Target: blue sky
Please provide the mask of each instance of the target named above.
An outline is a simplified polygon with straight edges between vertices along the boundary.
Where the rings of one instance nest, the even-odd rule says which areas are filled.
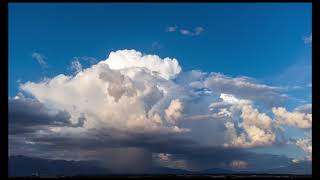
[[[262,84],[287,88],[283,92],[291,97],[284,105],[290,112],[299,105],[311,103],[311,64],[312,58],[311,53],[312,47],[308,39],[312,34],[312,24],[311,3],[199,3],[171,4],[163,3],[159,4],[101,3],[85,3],[81,4],[67,3],[60,4],[54,3],[43,3],[39,4],[29,3],[9,3],[9,96],[14,97],[19,91],[19,84],[29,81],[38,82],[45,78],[51,78],[59,74],[72,74],[73,72],[70,66],[75,57],[96,59],[96,62],[107,59],[110,52],[125,49],[133,49],[148,54],[155,54],[163,58],[168,57],[177,59],[183,71],[200,70],[206,72],[219,72],[232,77],[247,76]],[[267,148],[252,148],[256,152],[271,152],[296,157],[304,152],[293,145]],[[285,130],[291,136],[304,137],[304,131],[294,130],[289,128]],[[201,28],[197,34],[195,28]],[[85,68],[91,64],[83,64]],[[271,114],[270,108],[266,113]],[[172,31],[167,30],[171,27]]]
[[[153,53],[163,57],[173,57],[178,59],[184,71],[198,69],[209,72],[220,72],[233,76],[243,75],[274,83],[285,83],[287,81],[279,82],[275,80],[290,67],[296,64],[311,65],[311,47],[303,43],[303,37],[310,35],[312,29],[311,4],[306,3],[290,4],[273,3],[235,4],[230,3],[224,4],[194,4],[190,3],[182,4],[162,4],[155,6],[151,4],[142,4],[138,5],[130,4],[57,4],[53,3],[45,4],[9,4],[9,96],[17,93],[17,85],[16,81],[37,80],[41,74],[48,76],[59,73],[64,73],[72,58],[86,56],[93,57],[99,60],[106,59],[110,51],[122,49],[136,49],[146,53]],[[173,25],[186,29],[192,29],[199,26],[205,29],[199,36],[183,36],[177,32],[173,33],[166,32],[166,28]],[[47,57],[47,61],[51,68],[44,73],[31,56],[33,52],[39,52]],[[159,43],[161,48],[152,48],[153,43]]]

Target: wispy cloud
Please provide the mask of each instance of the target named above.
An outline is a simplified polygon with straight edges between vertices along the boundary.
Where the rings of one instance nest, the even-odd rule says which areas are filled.
[[[202,27],[196,27],[194,30],[194,34],[197,35],[201,34],[204,30],[204,28]]]
[[[152,49],[159,49],[163,48],[163,45],[156,41],[151,44]]]
[[[48,68],[48,65],[46,61],[47,59],[48,58],[44,56],[44,55],[37,52],[35,52],[32,54],[32,58],[36,60],[40,65],[42,68]]]
[[[308,83],[307,86],[308,87],[312,87],[312,83]]]
[[[84,61],[86,61],[90,63],[91,64],[93,64],[99,61],[95,58],[93,57],[89,57],[85,56],[80,58],[81,59]]]
[[[77,73],[80,72],[82,70],[82,66],[80,62],[78,61],[80,60],[75,59],[77,60],[72,61],[71,64],[71,68],[70,66],[71,70],[74,70],[76,74]]]
[[[78,60],[80,63],[80,61],[89,63],[90,64],[95,64],[98,60],[95,58],[93,57],[84,56],[80,57],[73,57],[73,60]]]
[[[310,82],[312,75],[311,73],[312,67],[310,63],[311,62],[298,62],[291,65],[286,69],[278,76],[276,81],[279,82],[286,82],[288,85],[293,86],[304,86]]]
[[[180,31],[178,32],[182,35],[189,36],[197,36],[201,34],[204,30],[204,28],[200,26],[194,28],[194,29],[178,28],[178,26],[171,26],[167,28],[167,32],[173,32]]]
[[[303,37],[303,40],[305,44],[312,44],[312,33],[309,34],[311,35]]]
[[[170,26],[167,28],[167,32],[175,32],[176,31],[178,27],[176,25],[174,26]]]
[[[69,67],[68,68],[75,73],[77,73],[81,71],[85,68],[94,64],[97,63],[98,60],[95,58],[93,57],[83,56],[81,57],[73,57]]]
[[[191,35],[194,34],[190,31],[186,29],[180,29],[180,33],[183,35]]]

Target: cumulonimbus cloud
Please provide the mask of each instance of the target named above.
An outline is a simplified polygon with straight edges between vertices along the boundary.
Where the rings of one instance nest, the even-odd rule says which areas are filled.
[[[47,127],[41,126],[43,131],[41,134],[32,128],[34,136],[26,136],[30,142],[43,144],[50,142],[61,147],[69,145],[76,146],[76,142],[84,142],[90,144],[94,147],[98,146],[107,146],[111,144],[122,146],[144,146],[162,148],[166,147],[165,142],[178,137],[189,141],[196,142],[200,146],[211,146],[231,149],[236,148],[241,149],[272,145],[278,141],[279,126],[286,124],[302,127],[310,128],[311,116],[298,112],[288,112],[278,108],[274,109],[274,118],[255,106],[258,101],[265,109],[270,108],[270,102],[266,103],[270,98],[274,101],[286,99],[284,94],[280,94],[283,88],[257,83],[252,79],[247,77],[232,77],[217,73],[208,73],[197,70],[183,72],[176,58],[162,58],[156,55],[147,55],[135,50],[120,50],[110,53],[108,58],[97,63],[88,68],[76,68],[75,74],[69,75],[60,74],[52,78],[37,82],[27,82],[20,85],[21,92],[31,95],[43,109],[58,112],[64,112],[69,115],[63,126],[53,126],[49,115]],[[22,142],[22,137],[16,134],[9,137]],[[16,117],[14,110],[9,116],[9,122]],[[13,109],[21,107],[14,103],[8,108]],[[173,150],[179,144],[172,142]],[[299,122],[308,121],[305,125]],[[294,123],[290,117],[295,117]],[[149,136],[154,139],[149,141]],[[34,117],[38,117],[36,113]]]
[[[91,128],[99,126],[130,130],[139,129],[146,131],[151,131],[159,129],[177,131],[183,131],[176,126],[166,122],[164,119],[164,110],[151,108],[162,102],[161,99],[168,98],[163,96],[169,92],[171,88],[170,81],[182,70],[176,59],[165,58],[163,59],[154,55],[143,55],[142,53],[132,50],[124,50],[111,53],[108,59],[78,73],[74,76],[59,75],[47,81],[38,83],[28,82],[21,85],[21,89],[31,94],[42,103],[49,105],[50,104],[53,108],[67,110],[71,115],[71,119],[75,124],[82,113],[86,114],[89,120],[84,123],[84,127]],[[168,118],[174,120],[178,118],[180,111],[170,107],[167,111]],[[174,101],[173,106],[177,104]],[[165,104],[160,106],[167,106]],[[168,104],[169,102],[163,102]]]

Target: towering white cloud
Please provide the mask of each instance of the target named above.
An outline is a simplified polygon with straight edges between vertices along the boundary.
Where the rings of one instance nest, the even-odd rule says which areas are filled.
[[[309,138],[299,139],[296,141],[296,145],[301,148],[305,153],[306,151],[306,154],[305,159],[308,160],[312,160],[312,142],[310,136]]]
[[[111,52],[107,60],[101,63],[105,63],[108,64],[111,69],[118,70],[127,68],[131,68],[135,67],[144,68],[154,73],[158,73],[159,75],[160,76],[168,80],[172,79],[178,75],[180,73],[181,69],[176,59],[167,58],[161,59],[159,56],[155,55],[144,55],[140,52],[133,50],[120,50],[115,52]]]
[[[283,124],[294,127],[306,129],[307,128],[311,128],[312,126],[312,114],[310,114],[299,112],[288,112],[285,108],[281,107],[277,107],[272,108],[272,112],[273,112],[277,121],[281,124]]]
[[[272,122],[272,119],[264,113],[260,113],[257,109],[253,108],[252,102],[248,100],[236,98],[235,96],[228,94],[221,94],[220,97],[222,101],[213,103],[210,105],[211,111],[219,111],[215,113],[225,117],[225,125],[227,132],[228,141],[223,145],[226,147],[245,147],[243,148],[258,146],[266,145],[270,145],[274,143],[276,139],[276,136]]]
[[[142,55],[142,53],[132,50],[124,50],[122,51],[112,52],[107,60],[99,63],[78,73],[74,76],[68,76],[61,74],[51,79],[38,83],[28,82],[20,86],[22,90],[31,94],[42,103],[53,108],[61,110],[65,110],[71,114],[71,121],[76,123],[81,115],[85,114],[88,120],[84,123],[84,128],[106,127],[126,130],[131,131],[165,131],[182,132],[183,130],[173,124],[164,124],[164,106],[169,103],[166,100],[165,94],[170,94],[171,85],[170,84],[170,79],[177,75],[181,70],[177,60],[168,58],[162,59],[154,55]],[[180,115],[180,101],[173,101],[166,113],[167,117],[171,121],[175,121]]]
[[[169,123],[176,124],[176,122],[182,115],[183,106],[182,102],[178,99],[173,99],[175,100],[172,100],[169,106],[165,111],[165,114],[167,119]]]
[[[68,121],[65,126],[54,127],[51,122],[41,130],[41,135],[35,132],[37,138],[28,141],[35,143],[45,141],[61,142],[59,138],[64,138],[62,142],[72,146],[74,138],[87,143],[93,142],[100,146],[104,146],[116,144],[121,147],[122,143],[128,146],[157,145],[165,142],[160,137],[166,136],[183,138],[196,142],[202,146],[211,146],[231,149],[248,148],[271,145],[277,142],[279,126],[287,124],[295,127],[306,128],[311,127],[311,114],[306,112],[311,106],[298,107],[295,112],[288,112],[284,109],[278,108],[273,108],[275,119],[263,112],[270,109],[266,102],[270,99],[276,100],[283,98],[279,91],[283,88],[256,83],[253,79],[245,77],[238,77],[234,78],[221,74],[203,72],[199,70],[194,70],[187,72],[182,72],[177,60],[173,58],[161,58],[155,55],[147,55],[134,50],[122,50],[111,53],[108,58],[88,68],[82,69],[80,65],[74,64],[76,72],[71,75],[60,74],[50,79],[46,79],[40,82],[28,82],[21,84],[20,88],[22,92],[31,94],[45,109],[57,112],[65,112]],[[159,159],[164,162],[177,163],[176,166],[186,166],[184,161],[174,160],[173,156],[159,150]],[[228,164],[236,168],[246,167],[245,163],[238,161]],[[142,135],[149,136],[156,139],[150,140]],[[298,146],[304,147],[301,141]],[[73,140],[67,140],[69,136]]]
[[[221,123],[227,128],[224,132],[226,138],[225,147],[239,147],[244,148],[271,144],[275,142],[275,135],[270,117],[254,108],[252,100],[237,98],[233,93],[240,97],[247,96],[248,92],[256,94],[270,92],[279,88],[260,84],[256,84],[247,78],[232,78],[219,74],[209,74],[199,71],[192,71],[179,77],[175,83],[172,79],[178,76],[181,70],[177,60],[168,58],[163,59],[155,55],[144,55],[140,52],[133,50],[120,50],[122,51],[111,52],[108,58],[91,67],[78,72],[73,76],[67,76],[62,74],[39,83],[29,82],[21,85],[22,90],[31,94],[42,103],[54,109],[67,111],[71,116],[70,120],[76,125],[83,115],[87,118],[82,127],[89,129],[99,127],[112,128],[134,132],[187,132],[191,130],[179,126],[184,124],[184,120],[178,123],[179,119],[187,119],[191,120],[202,119],[222,119]],[[208,108],[208,114],[197,114],[192,104],[186,104],[189,114],[185,115],[182,113],[185,106],[180,98],[185,98],[192,102],[200,95],[192,95],[196,89],[204,89],[204,93],[211,90],[217,93],[224,91],[232,94],[221,93],[220,97],[222,101],[212,103]],[[201,100],[200,104],[206,105],[206,101]]]

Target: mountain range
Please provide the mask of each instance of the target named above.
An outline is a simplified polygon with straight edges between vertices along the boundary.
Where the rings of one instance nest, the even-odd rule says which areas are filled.
[[[96,161],[77,161],[57,160],[53,160],[31,157],[24,156],[18,155],[20,156],[9,156],[8,161],[8,171],[9,177],[20,177],[36,175],[41,176],[101,176],[114,175],[112,172],[105,168],[98,166]],[[258,171],[242,171],[231,169],[216,168],[212,168],[200,171],[195,172],[181,169],[177,169],[165,167],[155,167],[150,171],[146,174],[156,174],[161,175],[165,174],[178,175],[194,174],[192,175],[215,174],[276,174],[311,175],[312,173],[312,166],[311,162],[305,161],[298,163],[293,163],[288,166],[264,170]]]

